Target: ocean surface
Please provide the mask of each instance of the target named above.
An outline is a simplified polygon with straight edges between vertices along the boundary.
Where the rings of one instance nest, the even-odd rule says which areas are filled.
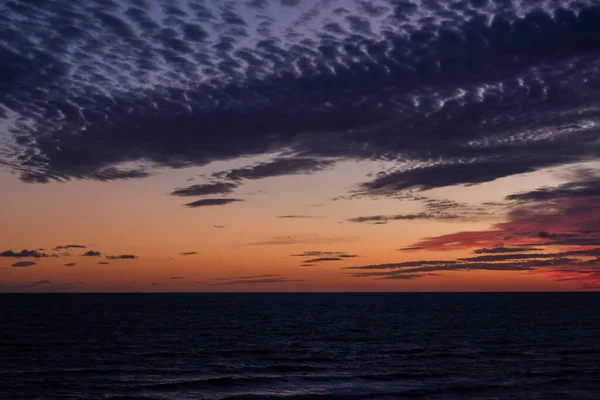
[[[0,295],[0,399],[26,399],[600,399],[600,293],[458,294],[72,294]]]

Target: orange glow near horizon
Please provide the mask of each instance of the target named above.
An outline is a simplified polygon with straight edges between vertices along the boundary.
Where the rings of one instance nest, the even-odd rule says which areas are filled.
[[[331,172],[291,179],[295,183],[280,187],[269,180],[248,185],[243,191],[270,193],[247,196],[246,201],[231,205],[193,209],[181,206],[185,199],[168,196],[168,192],[190,173],[182,171],[137,181],[105,183],[83,181],[42,185],[23,184],[11,175],[0,175],[9,207],[0,210],[2,226],[11,228],[0,230],[1,251],[39,250],[48,253],[57,253],[52,248],[59,245],[75,244],[87,247],[68,249],[69,256],[38,258],[0,258],[2,291],[169,292],[272,291],[555,291],[579,290],[578,279],[555,279],[557,275],[531,271],[468,270],[438,271],[411,279],[381,279],[377,277],[356,277],[351,274],[365,271],[350,270],[346,267],[428,260],[451,260],[472,256],[475,245],[448,244],[441,249],[406,251],[400,249],[433,237],[451,237],[458,232],[471,232],[476,243],[483,240],[506,221],[506,216],[494,214],[480,219],[452,221],[395,221],[382,225],[354,223],[346,221],[358,215],[378,215],[418,212],[419,203],[394,199],[373,200],[363,199],[329,201],[334,194],[340,195],[361,178],[338,169]],[[351,254],[346,258],[302,266],[310,257],[293,256],[308,251]],[[504,182],[487,185],[500,196],[509,190]],[[446,190],[442,195],[464,201],[459,188]],[[311,186],[323,187],[334,177],[338,180],[323,192],[307,191]],[[134,254],[138,259],[105,259],[106,255]],[[86,250],[101,251],[101,257],[81,257]],[[35,261],[35,266],[11,267],[18,261]],[[247,277],[270,282],[245,283]],[[479,246],[493,244],[494,239]],[[227,279],[238,282],[223,284]],[[186,252],[198,253],[191,255],[180,255]],[[522,185],[523,177],[515,181]],[[296,218],[277,218],[288,215]]]

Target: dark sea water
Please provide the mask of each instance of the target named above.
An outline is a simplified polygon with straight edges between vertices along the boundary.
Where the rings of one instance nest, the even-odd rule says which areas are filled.
[[[546,294],[126,294],[0,295],[0,399],[408,399],[600,399],[600,293]]]

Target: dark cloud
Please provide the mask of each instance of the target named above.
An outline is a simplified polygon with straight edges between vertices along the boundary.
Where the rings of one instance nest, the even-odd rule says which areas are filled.
[[[394,195],[394,197],[404,200],[418,201],[422,203],[425,211],[416,213],[389,215],[384,215],[362,216],[348,219],[348,222],[378,224],[385,224],[391,221],[435,220],[445,221],[466,220],[471,220],[489,216],[492,206],[474,205],[470,205],[446,199],[433,199],[407,192],[400,195]]]
[[[332,256],[346,258],[358,257],[358,255],[350,254],[346,252],[321,251],[304,251],[306,252],[296,254],[292,254],[291,256],[296,257],[306,257],[327,256]]]
[[[515,194],[507,196],[507,200],[528,201],[545,201],[558,199],[573,198],[579,199],[593,197],[600,197],[600,176],[599,171],[592,169],[576,169],[570,177],[573,181],[554,187],[540,188],[532,191]]]
[[[257,164],[252,166],[215,173],[214,176],[218,178],[237,181],[245,179],[261,179],[270,177],[300,174],[308,174],[320,171],[333,165],[335,161],[324,159],[317,159],[305,157],[294,157],[290,158],[280,158],[267,162]]]
[[[53,248],[53,250],[57,251],[59,250],[63,250],[75,248],[85,248],[88,246],[82,245],[72,244],[69,244],[65,245],[60,245]]]
[[[477,184],[542,168],[597,158],[600,151],[597,123],[600,10],[596,1],[455,1],[451,7],[441,7],[439,2],[358,1],[356,7],[335,7],[320,2],[305,10],[297,0],[277,2],[248,1],[222,6],[175,3],[159,7],[160,14],[131,0],[96,8],[87,2],[49,3],[20,0],[0,4],[3,30],[0,40],[0,117],[8,135],[0,151],[0,163],[28,182],[134,179],[150,176],[155,168],[178,168],[255,155],[280,154],[276,160],[220,173],[213,177],[225,182],[320,171],[338,160],[396,160],[399,169],[379,175],[358,187],[358,195],[389,196],[405,190],[424,190],[455,185]],[[567,185],[556,190],[516,195],[515,201],[573,196],[573,192],[593,196],[595,188]],[[238,199],[205,199],[187,206],[223,205]],[[299,12],[300,18],[273,24],[273,14]],[[210,183],[174,192],[210,191]]]
[[[473,253],[478,254],[486,254],[509,253],[515,253],[535,251],[540,251],[540,248],[532,247],[526,247],[522,246],[518,247],[506,247],[499,245],[492,248],[483,248],[474,250]]]
[[[226,226],[222,225],[215,225],[212,227],[221,229],[223,228],[226,228]]]
[[[407,247],[399,249],[397,250],[402,251],[413,251],[422,250],[425,248],[421,246],[410,246],[412,247]]]
[[[242,199],[228,198],[212,198],[210,199],[203,199],[199,200],[189,203],[185,204],[186,207],[195,208],[199,207],[216,206],[220,206],[243,201]]]
[[[58,256],[54,254],[50,255],[36,250],[28,250],[24,249],[19,252],[15,252],[11,250],[7,250],[0,253],[0,257],[23,258],[21,257],[37,258],[54,257]]]
[[[302,262],[301,266],[313,266],[319,263],[326,262],[342,261],[351,258],[360,257],[355,254],[350,254],[346,252],[322,251],[304,251],[306,252],[290,255],[293,257],[306,257],[307,259]]]
[[[185,279],[185,277],[179,276],[174,276],[170,277],[164,279],[171,280],[178,280]]]
[[[102,253],[98,251],[96,251],[90,250],[82,254],[81,255],[81,256],[90,257],[98,257],[102,255]]]
[[[20,261],[13,264],[12,263],[12,267],[28,267],[34,265],[36,265],[36,262],[30,261]]]
[[[283,275],[275,274],[263,274],[263,275],[243,276],[224,278],[216,278],[213,280],[218,281],[226,281],[244,279],[248,279],[269,278],[280,277]]]
[[[462,184],[471,185],[492,181],[502,177],[529,172],[552,165],[576,161],[576,158],[570,158],[566,155],[556,155],[552,157],[543,155],[537,157],[532,155],[529,159],[517,160],[504,159],[500,160],[484,160],[465,163],[451,164],[442,164],[383,174],[374,179],[359,186],[358,193],[372,195],[393,195],[404,190],[411,189],[425,190]]]
[[[127,254],[124,254],[120,255],[107,255],[106,258],[109,259],[113,260],[122,259],[137,259],[138,257],[138,256]]]
[[[111,263],[105,261],[101,261],[96,264],[103,265],[107,265]]]
[[[27,285],[35,286],[44,285],[52,284],[52,281],[48,280],[39,280],[37,281],[31,282]]]
[[[279,283],[302,282],[306,280],[300,279],[293,279],[287,278],[281,275],[258,275],[256,276],[252,276],[229,278],[221,278],[215,279],[213,283],[209,284],[211,286],[236,285],[241,284],[268,284]]]
[[[577,266],[590,264],[577,258],[555,257],[549,257],[549,259],[541,260],[532,260],[504,262],[476,262],[448,261],[438,264],[416,261],[407,266],[401,265],[404,263],[393,264],[371,265],[364,266],[348,267],[348,269],[361,270],[367,270],[370,272],[360,272],[351,274],[355,277],[378,277],[383,279],[394,276],[399,277],[405,275],[420,275],[424,273],[435,273],[453,271],[472,271],[476,270],[485,271],[526,271],[543,272],[555,267],[568,265]]]
[[[306,260],[306,263],[316,263],[334,261],[339,261],[343,260],[343,258],[337,257],[321,257],[317,258],[311,259]]]
[[[362,223],[373,223],[393,221],[408,220],[408,221],[415,220],[427,220],[431,219],[446,220],[460,219],[460,216],[455,214],[437,214],[424,212],[422,213],[407,214],[389,215],[382,215],[366,216],[356,217],[348,219],[349,222]]]
[[[182,256],[196,255],[199,253],[194,251],[192,252],[182,252],[178,254]]]
[[[215,182],[211,183],[194,185],[187,187],[183,188],[179,188],[173,191],[170,195],[179,196],[198,196],[220,194],[228,194],[232,193],[237,186],[237,183],[227,182]]]
[[[284,219],[311,219],[322,218],[322,217],[306,215],[281,215],[283,216],[278,216],[275,218]]]

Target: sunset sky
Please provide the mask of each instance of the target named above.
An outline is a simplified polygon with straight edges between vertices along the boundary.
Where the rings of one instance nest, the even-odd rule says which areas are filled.
[[[247,291],[600,291],[600,2],[580,0],[389,0],[246,0],[242,1],[152,0],[36,2],[17,0],[0,4],[0,292]]]

